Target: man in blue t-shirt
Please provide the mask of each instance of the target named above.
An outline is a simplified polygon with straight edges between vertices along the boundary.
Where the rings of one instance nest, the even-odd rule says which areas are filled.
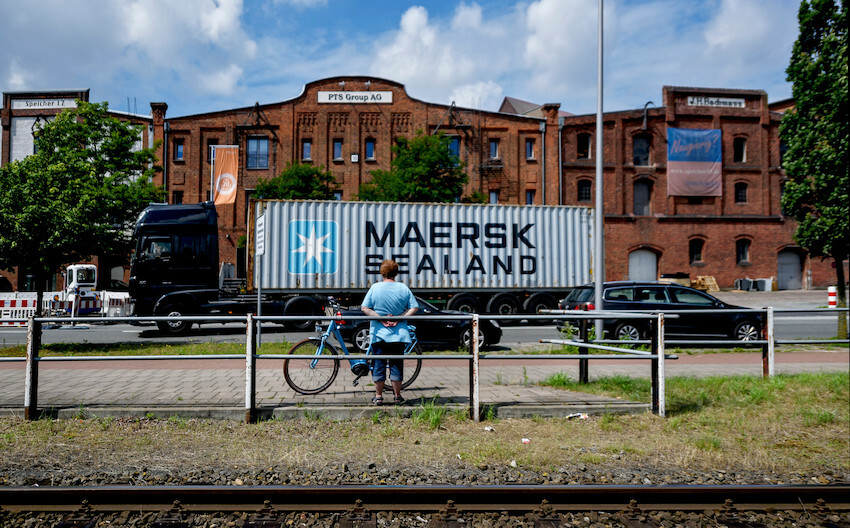
[[[370,316],[409,316],[418,312],[418,303],[410,290],[405,284],[395,281],[399,268],[398,264],[392,260],[386,260],[381,263],[380,271],[384,281],[372,284],[360,306],[364,314]],[[370,335],[373,354],[402,355],[406,345],[412,342],[406,321],[387,321],[371,320],[370,325]],[[373,360],[373,380],[375,384],[375,395],[371,401],[376,405],[383,405],[383,391],[385,386],[387,361],[377,358]],[[404,400],[401,395],[401,388],[403,377],[403,359],[389,360],[390,376],[395,404],[401,404]]]

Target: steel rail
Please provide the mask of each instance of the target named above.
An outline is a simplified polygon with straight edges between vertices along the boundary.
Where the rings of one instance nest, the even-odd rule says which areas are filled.
[[[539,507],[544,500],[559,511],[619,511],[628,507],[633,500],[644,510],[677,511],[702,511],[721,507],[730,500],[739,510],[809,510],[820,501],[835,511],[850,512],[850,483],[828,485],[680,485],[674,486],[598,485],[551,486],[547,485],[393,486],[339,485],[335,486],[236,486],[202,485],[55,487],[0,487],[0,507],[8,511],[73,511],[85,501],[96,511],[161,511],[178,501],[189,512],[226,512],[254,510],[268,500],[279,511],[341,512],[350,510],[357,502],[372,511],[441,511],[450,500],[461,510],[467,512],[496,511],[527,512]]]

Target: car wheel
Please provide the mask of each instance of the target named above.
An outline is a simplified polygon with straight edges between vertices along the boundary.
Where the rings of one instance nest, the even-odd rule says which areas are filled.
[[[367,353],[370,347],[371,340],[370,339],[370,329],[368,325],[364,325],[357,328],[352,337],[352,343],[357,350],[358,353],[365,354]]]
[[[190,321],[180,320],[172,320],[168,321],[157,321],[156,324],[161,333],[172,335],[182,335],[189,331],[192,324]],[[178,317],[186,314],[186,310],[184,306],[179,304],[168,305],[161,309],[157,315],[171,317]]]
[[[752,321],[742,321],[736,325],[733,335],[733,338],[740,341],[750,341],[759,340],[761,336],[760,333],[760,329],[759,325]]]
[[[621,340],[637,340],[641,339],[642,333],[641,329],[635,324],[631,322],[622,322],[617,325],[614,331],[614,339]]]
[[[460,343],[459,343],[462,348],[471,349],[472,337],[472,329],[470,326],[466,326],[460,336]],[[479,329],[478,338],[478,343],[479,349],[483,348],[485,341],[484,334]]]

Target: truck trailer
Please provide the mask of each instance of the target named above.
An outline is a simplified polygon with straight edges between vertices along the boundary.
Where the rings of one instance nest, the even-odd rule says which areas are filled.
[[[328,295],[348,304],[358,304],[372,283],[381,280],[379,269],[383,259],[395,259],[400,266],[398,280],[407,284],[417,295],[453,310],[503,315],[533,314],[542,309],[552,309],[571,288],[591,281],[593,209],[587,207],[277,200],[253,200],[249,206],[246,290],[242,293],[224,290],[219,276],[217,215],[211,202],[189,205],[152,205],[142,212],[135,226],[136,248],[131,266],[130,295],[136,316],[212,315],[257,313],[258,291],[263,315],[288,315],[305,316],[295,328],[311,328],[311,318],[322,313]],[[159,329],[172,334],[187,331],[188,321],[158,322]]]

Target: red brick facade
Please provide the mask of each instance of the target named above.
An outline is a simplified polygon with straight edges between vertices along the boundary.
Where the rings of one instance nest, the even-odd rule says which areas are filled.
[[[238,239],[245,234],[248,202],[258,181],[276,176],[291,162],[311,163],[331,170],[339,183],[340,199],[351,200],[374,169],[390,169],[391,147],[396,137],[440,131],[458,140],[459,156],[466,165],[469,178],[464,194],[477,191],[504,204],[594,205],[596,115],[573,116],[560,111],[560,104],[545,104],[524,115],[467,109],[420,101],[409,97],[401,83],[366,76],[329,78],[309,83],[299,97],[282,102],[174,118],[166,117],[167,103],[151,103],[153,140],[163,140],[158,154],[165,168],[158,183],[165,185],[169,202],[192,203],[209,199],[211,175],[210,145],[236,145],[240,148],[236,205],[219,207],[221,261],[236,263]],[[764,91],[663,87],[663,105],[608,113],[604,117],[603,151],[606,280],[652,277],[673,273],[713,276],[721,288],[733,288],[736,278],[776,278],[783,287],[824,287],[835,282],[835,274],[829,263],[811,259],[792,241],[796,223],[780,212],[780,197],[783,179],[778,131],[781,114],[770,109]],[[721,129],[722,139],[722,196],[698,198],[667,195],[667,128]],[[635,159],[635,143],[646,145],[646,154]],[[258,155],[249,156],[249,146],[259,148]],[[8,119],[4,109],[4,139]],[[715,101],[734,101],[731,107]]]

